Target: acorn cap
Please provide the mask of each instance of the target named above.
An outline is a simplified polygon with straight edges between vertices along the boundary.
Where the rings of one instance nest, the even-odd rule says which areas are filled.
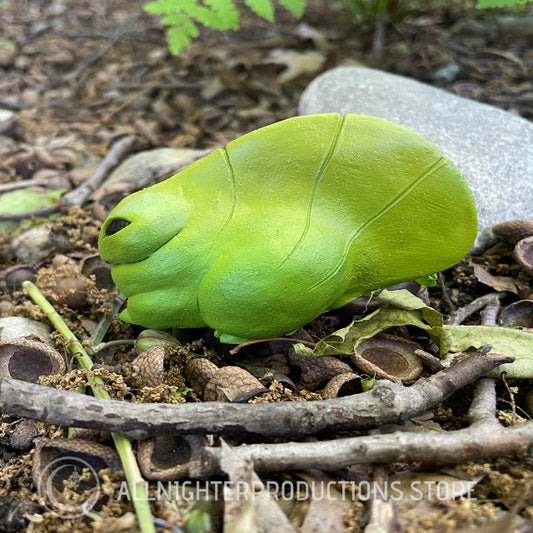
[[[9,377],[24,381],[36,383],[41,375],[63,374],[66,369],[64,358],[59,352],[50,346],[38,340],[31,338],[19,338],[0,342],[0,377]]]
[[[369,339],[362,341],[351,358],[355,365],[370,376],[385,379],[399,379],[403,381],[411,381],[417,378],[424,370],[419,356],[414,352],[422,347],[416,343],[394,335],[380,333]]]

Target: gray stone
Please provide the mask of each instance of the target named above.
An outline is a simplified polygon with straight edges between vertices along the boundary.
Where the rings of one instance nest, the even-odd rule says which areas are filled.
[[[13,316],[0,318],[0,341],[4,342],[5,341],[30,335],[34,335],[44,342],[52,346],[55,345],[49,336],[51,329],[48,325],[28,318]]]
[[[106,186],[111,184],[120,183],[126,183],[135,184],[156,175],[158,173],[167,169],[178,167],[182,164],[187,164],[191,162],[196,155],[205,155],[205,151],[190,149],[176,149],[163,147],[139,152],[129,157],[115,169],[113,171],[105,182]]]
[[[437,145],[462,171],[473,193],[478,211],[479,229],[473,252],[479,251],[495,240],[490,228],[501,222],[514,219],[533,219],[533,123],[503,110],[458,96],[437,88],[403,77],[364,67],[340,67],[326,72],[314,80],[305,90],[300,101],[299,111],[302,115],[329,112],[362,114],[380,117],[392,121],[419,133]]]
[[[21,233],[12,240],[11,247],[14,254],[21,264],[36,265],[45,260],[52,252],[52,241],[51,239],[52,223],[45,223],[29,229]]]

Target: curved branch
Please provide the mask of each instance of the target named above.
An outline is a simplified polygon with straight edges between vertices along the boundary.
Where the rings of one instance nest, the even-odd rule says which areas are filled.
[[[132,437],[141,439],[164,434],[173,435],[190,433],[293,438],[346,430],[374,428],[382,424],[399,424],[435,405],[457,390],[471,383],[490,370],[514,359],[498,354],[477,353],[428,378],[419,379],[412,387],[405,387],[398,382],[380,381],[368,392],[335,399],[310,402],[287,402],[268,404],[238,404],[215,402],[176,404],[143,404],[101,399],[7,378],[0,379],[0,409],[4,414],[35,419],[55,424],[124,433]]]

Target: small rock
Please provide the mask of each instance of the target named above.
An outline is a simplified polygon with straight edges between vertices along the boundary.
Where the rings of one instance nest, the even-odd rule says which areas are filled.
[[[134,184],[156,175],[158,172],[163,171],[168,168],[177,167],[182,163],[185,163],[196,154],[203,155],[204,151],[189,149],[158,148],[156,149],[139,152],[128,158],[111,173],[109,177],[105,182],[105,186],[120,182]]]
[[[0,318],[0,341],[4,342],[8,340],[15,339],[31,335],[35,335],[43,342],[51,346],[55,346],[49,336],[51,329],[48,325],[42,323],[28,318],[13,316]]]
[[[0,135],[0,155],[10,153],[8,152],[13,152],[17,149],[17,145],[14,140],[9,137],[4,135]]]
[[[52,224],[46,223],[32,228],[20,234],[13,239],[11,246],[14,254],[20,262],[24,264],[35,265],[47,258],[52,251],[51,248],[52,246],[50,237]]]
[[[461,66],[454,62],[451,62],[439,68],[433,73],[433,77],[436,82],[443,83],[451,83],[456,80],[459,76],[461,72]]]
[[[514,219],[533,219],[533,123],[498,108],[461,97],[417,81],[377,70],[363,67],[341,67],[330,70],[317,78],[304,90],[298,109],[301,115],[329,112],[363,114],[380,117],[402,125],[422,135],[437,145],[462,171],[474,196],[478,212],[478,236],[472,251],[477,253],[495,240],[491,227],[499,223]]]
[[[18,128],[18,122],[17,115],[13,112],[9,110],[5,109],[0,109],[0,135],[9,136],[13,136]]]

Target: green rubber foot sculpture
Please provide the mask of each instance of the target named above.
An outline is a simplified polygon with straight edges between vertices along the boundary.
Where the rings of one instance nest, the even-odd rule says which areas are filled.
[[[113,265],[112,278],[129,301],[120,318],[128,322],[156,329],[210,326],[223,342],[233,343],[282,335],[293,331],[320,315],[372,290],[435,273],[456,264],[470,249],[478,231],[473,197],[458,169],[436,146],[418,134],[383,119],[361,115],[325,114],[292,118],[252,132],[215,151],[168,180],[128,196],[112,210],[102,229],[99,241],[100,257]]]

